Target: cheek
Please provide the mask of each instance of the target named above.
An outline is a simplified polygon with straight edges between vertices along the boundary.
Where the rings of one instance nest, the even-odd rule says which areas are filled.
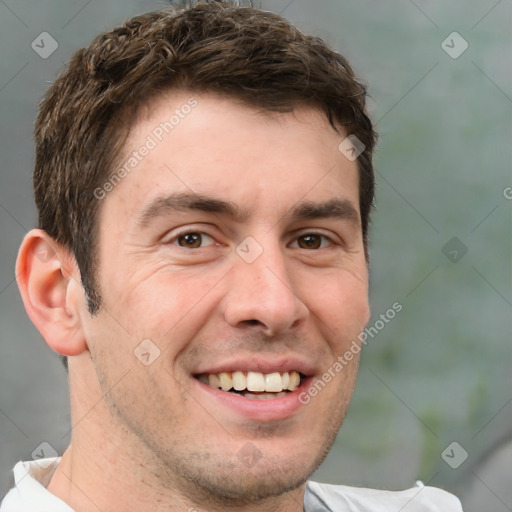
[[[218,292],[222,287],[217,285],[220,279],[216,276],[207,276],[203,273],[192,274],[183,269],[179,271],[168,268],[163,268],[145,279],[125,295],[122,307],[121,316],[132,336],[141,340],[147,338],[152,339],[167,356],[175,355],[185,347],[192,338],[208,323],[208,319],[213,315],[218,301]]]
[[[339,270],[336,274],[328,276],[310,293],[310,298],[307,304],[313,316],[317,317],[327,339],[331,339],[333,345],[342,347],[347,343],[357,338],[358,334],[365,328],[370,316],[367,281],[354,276],[350,273]]]

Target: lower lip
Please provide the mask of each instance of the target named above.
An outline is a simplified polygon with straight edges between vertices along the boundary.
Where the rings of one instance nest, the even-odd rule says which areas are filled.
[[[263,422],[269,422],[282,420],[290,417],[297,413],[304,406],[299,400],[299,396],[302,391],[309,388],[309,384],[313,379],[310,377],[303,380],[297,389],[288,393],[282,397],[262,400],[245,398],[235,393],[227,392],[214,388],[195,379],[194,380],[196,384],[203,392],[207,393],[209,398],[222,407],[226,407],[237,414],[254,421]]]

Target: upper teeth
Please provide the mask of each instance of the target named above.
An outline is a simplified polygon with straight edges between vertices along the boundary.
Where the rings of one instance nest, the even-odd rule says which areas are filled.
[[[198,377],[200,381],[213,387],[227,391],[233,388],[238,391],[242,391],[246,389],[253,392],[280,392],[284,390],[296,390],[300,383],[300,374],[295,371],[281,373],[277,372],[266,374],[258,372],[246,372],[237,371],[233,372],[222,372],[218,374],[202,374]]]

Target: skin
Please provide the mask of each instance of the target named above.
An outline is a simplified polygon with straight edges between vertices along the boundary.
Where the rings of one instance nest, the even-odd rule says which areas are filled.
[[[348,161],[337,149],[345,134],[334,131],[323,114],[306,106],[289,113],[264,113],[216,95],[172,91],[143,108],[126,144],[126,155],[143,145],[151,131],[193,96],[199,104],[102,200],[99,218],[98,275],[103,301],[99,314],[90,316],[74,257],[40,230],[32,230],[24,239],[17,263],[18,282],[28,314],[54,351],[68,355],[72,418],[72,440],[47,489],[79,512],[126,512],[135,510],[172,511],[302,511],[305,482],[326,455],[343,420],[356,381],[358,355],[308,403],[280,421],[255,421],[228,407],[219,406],[199,387],[193,375],[211,365],[221,365],[235,356],[245,360],[299,357],[310,365],[312,378],[319,378],[351,344],[369,321],[368,278],[359,218],[357,163]],[[141,214],[155,198],[177,193],[198,194],[230,202],[241,211],[238,219],[226,213],[167,209],[141,223]],[[322,203],[336,198],[352,205],[356,216],[298,218],[290,215],[300,202]],[[264,250],[253,263],[246,263],[234,249],[250,235]],[[148,367],[135,358],[133,350],[148,337],[161,353]],[[184,229],[206,234],[198,248],[182,247]],[[259,451],[260,459],[249,468],[238,455],[243,448]],[[306,234],[314,234],[312,249],[304,243]]]

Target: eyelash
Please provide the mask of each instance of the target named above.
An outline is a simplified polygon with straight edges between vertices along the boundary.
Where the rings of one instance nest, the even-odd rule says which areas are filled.
[[[320,242],[320,247],[315,249],[311,249],[309,250],[314,250],[325,249],[326,247],[327,246],[323,246],[323,243],[326,239],[328,242],[327,248],[328,247],[330,247],[335,244],[331,237],[328,236],[323,233],[321,233],[313,231],[308,231],[300,234],[296,235],[293,241],[294,244],[298,243],[298,241],[301,237],[312,236],[320,237],[321,241]],[[309,249],[307,249],[302,248],[302,249],[307,250]],[[299,248],[301,247],[296,247]]]
[[[214,237],[203,231],[191,229],[183,232],[178,233],[170,239],[167,243],[171,245],[175,245],[182,248],[190,250],[198,249],[210,246],[211,245],[220,245],[216,242]],[[206,246],[202,245],[196,248],[188,248],[181,246],[177,243],[179,238],[180,238],[185,236],[189,234],[197,234],[203,237],[207,237],[211,239],[214,243],[210,243]],[[332,246],[337,244],[332,238],[325,234],[320,232],[314,231],[305,231],[298,234],[293,238],[293,243],[297,243],[300,238],[306,236],[317,236],[321,238],[321,246],[315,249],[308,249],[312,251],[315,251],[320,249],[324,249]],[[328,242],[328,246],[322,245],[324,241]],[[303,248],[303,250],[308,250]],[[294,247],[297,248],[301,247]]]
[[[177,243],[178,239],[187,235],[192,234],[197,234],[201,236],[202,237],[206,237],[210,238],[213,242],[213,243],[207,245],[218,245],[220,244],[216,243],[214,237],[202,231],[198,230],[188,230],[181,233],[176,234],[168,243],[172,245],[177,245],[178,247],[182,247]],[[196,249],[194,248],[189,248],[183,247],[183,248],[191,250]],[[199,247],[202,248],[206,246],[204,246]]]

